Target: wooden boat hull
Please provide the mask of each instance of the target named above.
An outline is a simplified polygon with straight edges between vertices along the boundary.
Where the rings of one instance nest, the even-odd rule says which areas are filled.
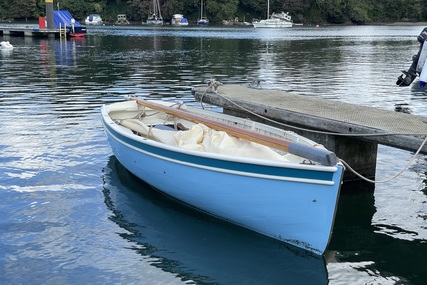
[[[135,135],[129,130],[115,123],[109,115],[111,105],[117,110],[117,104],[103,106],[101,112],[106,134],[115,156],[126,169],[158,190],[182,202],[211,215],[273,238],[319,254],[324,252],[330,240],[342,178],[343,169],[342,165],[331,166],[294,164],[257,159],[235,157],[189,150],[165,144]],[[124,108],[129,105],[123,104]]]

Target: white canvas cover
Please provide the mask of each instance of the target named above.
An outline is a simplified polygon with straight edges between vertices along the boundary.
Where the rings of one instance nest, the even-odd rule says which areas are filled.
[[[157,141],[187,149],[227,155],[245,157],[273,160],[291,161],[289,159],[301,159],[290,154],[281,155],[270,148],[266,146],[256,143],[230,136],[226,132],[214,130],[202,124],[194,124],[189,130],[181,131],[174,131],[159,129],[148,126],[143,122],[137,119],[125,119],[120,122],[121,125],[134,131],[144,136]]]

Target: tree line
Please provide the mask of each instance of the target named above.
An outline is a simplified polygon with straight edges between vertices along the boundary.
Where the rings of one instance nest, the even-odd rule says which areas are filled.
[[[347,23],[362,24],[383,23],[401,21],[407,21],[414,22],[427,20],[427,0],[270,0],[270,12],[290,12],[295,22],[308,23],[327,23],[340,24]],[[82,20],[92,13],[100,14],[104,21],[114,22],[118,14],[126,14],[129,21],[145,21],[152,10],[152,0],[54,0],[54,9],[68,10],[77,20]],[[204,0],[206,14],[211,22],[219,22],[237,18],[241,21],[251,21],[255,18],[260,20],[267,17],[267,0]],[[0,5],[0,20],[35,20],[41,16],[45,16],[45,0],[1,0]],[[161,12],[164,19],[170,19],[174,13],[184,14],[190,21],[195,21],[199,17],[201,0],[160,0]]]

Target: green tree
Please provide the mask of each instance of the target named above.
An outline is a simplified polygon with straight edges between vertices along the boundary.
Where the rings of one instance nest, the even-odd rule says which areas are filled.
[[[105,10],[106,4],[106,0],[61,0],[56,2],[61,10],[67,10],[77,19],[84,19],[88,15],[93,13],[97,13],[101,14]]]
[[[352,22],[360,24],[368,23],[368,22],[372,21],[370,17],[369,16],[371,7],[370,4],[365,1],[355,0],[348,0],[348,2],[346,8],[346,12]]]
[[[346,16],[347,16],[344,11],[347,5],[346,0],[316,0],[316,2],[319,7],[324,13],[326,15],[326,19],[328,22],[335,23],[344,23],[346,20]]]
[[[285,11],[290,13],[296,21],[342,23],[352,22],[361,24],[365,23],[388,22],[403,20],[420,21],[427,20],[427,0],[270,0],[270,9],[269,13]],[[126,14],[129,20],[138,21],[145,19],[150,11],[153,0],[55,0],[54,7],[59,3],[59,9],[69,10],[76,19],[84,19],[88,14],[95,13],[101,14],[104,20],[114,22],[118,14]],[[247,20],[252,17],[261,18],[267,17],[267,0],[205,0],[207,17],[213,22],[219,22],[225,19],[232,19],[239,16],[245,16]],[[0,0],[0,18],[34,19],[45,14],[45,0]],[[169,19],[174,13],[181,13],[191,20],[197,19],[200,11],[200,0],[161,0],[161,10],[164,18]]]
[[[220,0],[212,1],[214,0],[208,1],[210,0],[206,1],[206,13],[208,14],[208,18],[213,20],[215,21],[219,21],[233,19],[236,17],[239,0]]]
[[[289,12],[293,14],[302,13],[305,11],[309,10],[312,4],[312,1],[310,0],[284,0],[282,6],[282,10],[286,12]]]
[[[0,1],[0,19],[2,19],[9,18],[10,16],[9,9],[10,11],[10,0],[6,0],[4,1]]]
[[[10,17],[18,19],[23,18],[37,18],[39,14],[36,3],[36,0],[13,0],[11,3],[9,10],[9,15]]]
[[[282,6],[282,11],[288,12],[292,15],[294,16],[294,21],[301,22],[303,22],[305,18],[304,15],[306,11],[309,11],[311,6],[314,5],[313,2],[315,0],[284,0]]]
[[[150,0],[128,0],[127,3],[131,7],[129,16],[128,14],[129,19],[142,19],[147,18],[149,13],[152,1]]]

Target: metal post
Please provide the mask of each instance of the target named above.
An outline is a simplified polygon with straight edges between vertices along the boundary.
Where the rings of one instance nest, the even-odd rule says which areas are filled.
[[[54,29],[54,24],[53,7],[53,0],[45,0],[46,12],[47,28],[50,29]]]

